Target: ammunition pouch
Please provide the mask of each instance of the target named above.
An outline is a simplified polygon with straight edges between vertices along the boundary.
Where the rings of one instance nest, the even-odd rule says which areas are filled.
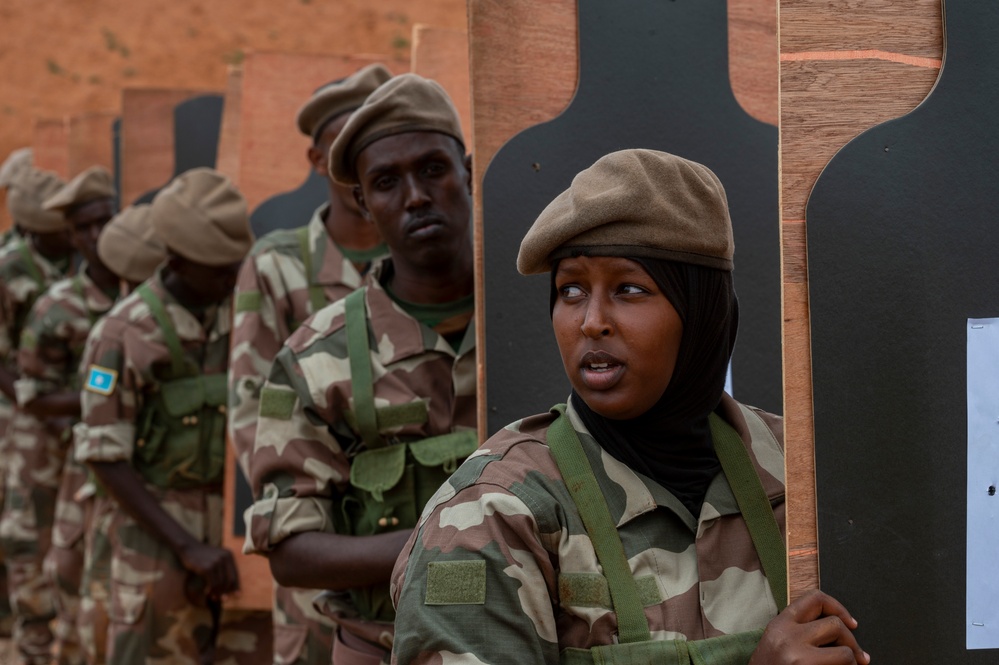
[[[364,536],[415,527],[425,506],[463,460],[478,447],[478,439],[475,430],[465,430],[405,443],[397,443],[361,452],[352,460],[349,485],[340,502],[341,509],[335,517],[337,533]],[[350,590],[359,615],[368,620],[393,621],[394,613],[389,595],[389,586],[384,585]]]
[[[140,414],[133,458],[134,467],[148,483],[164,489],[187,489],[221,484],[223,477],[225,454],[225,436],[227,389],[226,374],[186,377],[161,383],[158,390],[147,399]]]

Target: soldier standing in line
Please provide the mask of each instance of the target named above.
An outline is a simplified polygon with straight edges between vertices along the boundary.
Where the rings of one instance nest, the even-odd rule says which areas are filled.
[[[60,616],[77,637],[85,662],[95,665],[104,663],[107,628],[107,597],[110,574],[110,551],[107,526],[114,502],[102,491],[84,466],[76,460],[72,450],[66,457],[56,503],[51,545],[45,561],[45,572],[55,586]],[[113,273],[121,298],[129,294],[137,285],[149,278],[166,258],[166,250],[156,238],[148,218],[149,204],[130,206],[115,216],[102,230],[96,244],[96,257],[88,258],[88,267],[98,262]],[[49,320],[62,321],[53,332],[54,336],[69,335],[64,344],[73,349],[72,365],[78,369],[85,339],[77,339],[76,333],[85,331],[84,320],[88,313],[82,301],[69,297],[52,310]],[[72,382],[78,404],[80,384],[77,370]],[[82,435],[81,423],[74,426],[74,438]]]
[[[56,632],[58,663],[76,665],[84,660],[74,628],[76,610],[61,603],[59,591],[48,575],[42,575],[43,561],[51,545],[55,506],[64,462],[71,439],[71,426],[79,417],[79,392],[75,387],[79,361],[87,335],[94,321],[109,310],[118,294],[118,278],[102,264],[96,253],[97,237],[116,211],[115,192],[111,173],[96,165],[77,176],[43,203],[43,208],[62,215],[72,234],[72,243],[85,262],[77,274],[54,283],[35,301],[22,329],[18,353],[17,408],[8,431],[11,472],[8,476],[8,498],[0,525],[0,532],[18,551],[33,552],[34,562],[23,561],[26,588],[13,589],[18,596],[32,596],[39,617],[57,613]],[[70,590],[73,597],[79,590]]]
[[[7,203],[11,217],[23,233],[23,237],[7,245],[0,255],[0,394],[0,429],[6,431],[14,413],[17,350],[22,330],[34,301],[54,282],[62,277],[70,267],[73,249],[68,228],[61,213],[43,209],[42,204],[65,184],[54,174],[27,167],[16,175],[7,192]],[[14,638],[21,656],[28,663],[48,663],[52,637],[48,623],[54,616],[50,595],[33,596],[32,591],[41,574],[37,543],[20,538],[15,530],[3,530],[4,525],[14,526],[14,522],[4,522],[0,527],[0,544],[4,551],[11,602],[15,617]],[[19,470],[7,463],[13,456],[12,437],[4,435],[0,463],[7,486]],[[26,510],[23,497],[5,496],[4,512]]]
[[[298,113],[297,122],[300,131],[314,141],[306,153],[313,169],[329,181],[329,200],[315,211],[308,225],[295,229],[275,231],[258,240],[241,270],[235,293],[235,314],[230,361],[229,423],[232,442],[246,477],[257,426],[260,390],[283,341],[314,312],[358,289],[372,261],[387,253],[375,226],[361,216],[350,187],[335,183],[328,174],[328,150],[351,115],[376,88],[392,76],[384,66],[375,63],[345,79],[319,88]],[[279,665],[316,665],[327,662],[332,643],[333,622],[312,606],[317,590],[289,588],[276,584],[274,599],[274,664]]]
[[[270,653],[270,629],[246,624],[246,613],[224,609],[222,597],[239,589],[238,573],[231,553],[221,546],[228,358],[232,292],[240,265],[253,242],[244,198],[224,175],[201,167],[181,174],[155,196],[150,211],[153,227],[168,250],[168,259],[155,275],[117,305],[94,327],[83,362],[82,437],[76,441],[77,458],[87,463],[117,504],[111,527],[113,552],[107,662],[117,665],[139,663],[186,664],[219,662],[258,663],[258,651]]]
[[[6,199],[8,189],[14,178],[19,172],[31,166],[33,159],[33,152],[31,148],[22,148],[12,152],[0,166],[0,187]],[[0,636],[7,637],[12,636],[14,617],[10,602],[6,566],[1,546],[0,549]],[[0,255],[4,254],[4,249],[10,244],[21,239],[16,222],[11,219],[12,225],[0,235]],[[0,451],[2,451],[6,422],[11,414],[4,415],[4,396],[0,393]],[[3,464],[0,460],[0,508],[2,508],[5,492],[5,473]]]
[[[331,149],[330,170],[336,181],[352,185],[360,208],[376,226],[389,247],[390,256],[377,265],[362,288],[313,316],[285,343],[261,392],[260,420],[251,466],[255,503],[248,513],[248,550],[266,554],[276,579],[283,584],[328,590],[325,609],[338,623],[332,654],[335,665],[363,665],[387,662],[392,642],[394,615],[387,592],[391,569],[424,504],[457,463],[476,448],[475,361],[470,158],[466,156],[458,116],[450,99],[438,84],[408,73],[381,85],[351,117]]]

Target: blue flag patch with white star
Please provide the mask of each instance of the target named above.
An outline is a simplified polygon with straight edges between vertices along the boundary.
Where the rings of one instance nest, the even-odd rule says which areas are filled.
[[[105,396],[112,394],[116,386],[118,375],[117,371],[105,368],[91,364],[85,384],[85,389]]]

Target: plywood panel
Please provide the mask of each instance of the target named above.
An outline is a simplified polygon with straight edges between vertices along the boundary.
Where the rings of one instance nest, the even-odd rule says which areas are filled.
[[[452,99],[458,111],[467,147],[475,144],[472,132],[470,86],[469,73],[468,32],[425,25],[415,25],[413,30],[412,71],[426,78],[435,80],[443,86]]]
[[[123,206],[130,203],[145,193],[168,182],[174,172],[174,108],[180,103],[193,97],[211,92],[207,91],[174,89],[127,89],[123,91],[122,102],[121,151],[122,156],[121,199]]]
[[[240,146],[241,137],[240,130],[243,73],[242,66],[234,65],[228,68],[223,112],[216,166],[217,170],[225,174],[238,186]]]
[[[68,127],[65,119],[40,119],[35,122],[33,133],[32,146],[34,150],[33,163],[37,168],[54,172],[63,178],[67,178],[69,170],[68,160]]]
[[[118,116],[118,112],[108,111],[74,115],[69,118],[68,141],[68,169],[69,177],[74,177],[91,166],[100,165],[113,172],[112,124]]]
[[[814,454],[808,305],[805,206],[808,194],[825,164],[847,141],[876,123],[907,113],[927,95],[935,81],[942,53],[940,0],[917,0],[903,5],[886,0],[858,1],[781,0],[780,7],[780,50],[784,323],[785,427],[788,453],[788,532],[792,597],[818,585],[818,543],[815,514]]]
[[[261,202],[277,194],[296,189],[307,177],[309,166],[305,156],[310,140],[299,133],[295,121],[298,109],[320,85],[348,76],[370,63],[383,62],[395,75],[409,70],[408,62],[376,55],[309,55],[261,52],[248,54],[243,64],[242,107],[240,117],[239,184],[252,210]]]

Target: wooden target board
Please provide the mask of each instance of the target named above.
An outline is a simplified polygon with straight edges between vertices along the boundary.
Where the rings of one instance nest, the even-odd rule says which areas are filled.
[[[165,185],[175,175],[176,161],[176,134],[174,114],[176,107],[183,102],[205,94],[213,94],[208,91],[149,89],[124,89],[122,95],[122,117],[120,134],[121,174],[121,205],[128,205],[144,195]]]
[[[74,177],[86,169],[96,165],[102,166],[112,172],[114,171],[113,139],[113,125],[120,114],[108,111],[74,115],[68,119],[68,177]]]
[[[437,81],[448,93],[454,103],[460,117],[462,130],[467,147],[474,145],[473,129],[472,125],[469,68],[469,40],[467,31],[418,24],[413,27],[412,58],[412,71],[420,76]]]

